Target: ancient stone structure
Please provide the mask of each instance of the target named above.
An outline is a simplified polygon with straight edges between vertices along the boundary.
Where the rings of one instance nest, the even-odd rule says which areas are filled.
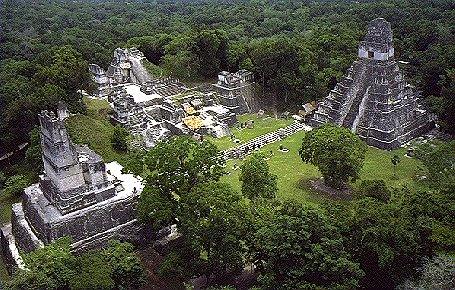
[[[249,141],[238,146],[230,149],[228,149],[222,152],[224,159],[242,159],[247,155],[269,144],[286,138],[294,134],[303,130],[306,131],[310,131],[312,128],[300,122],[295,122],[285,127],[277,130],[257,137],[250,140]]]
[[[360,43],[358,51],[358,58],[348,70],[346,75],[320,104],[310,123],[317,126],[327,122],[332,122],[350,129],[358,134],[361,139],[365,140],[367,144],[384,149],[393,149],[428,130],[432,123],[428,114],[418,103],[419,94],[411,85],[407,83],[394,58],[393,38],[390,23],[381,18],[377,18],[369,23],[367,35],[364,40]]]
[[[213,92],[205,93],[188,89],[177,80],[167,79],[162,79],[148,82],[140,86],[135,84],[126,84],[121,87],[117,87],[114,92],[108,97],[113,109],[112,120],[130,130],[133,135],[137,136],[135,144],[140,147],[151,148],[158,142],[171,136],[187,134],[210,135],[217,137],[222,137],[230,134],[229,126],[237,121],[236,114],[224,106],[217,104],[218,96]]]
[[[44,175],[40,175],[40,181],[24,190],[22,203],[13,204],[12,219],[11,224],[7,225],[1,229],[1,240],[3,253],[10,263],[20,265],[21,261],[19,252],[28,252],[64,236],[70,236],[73,242],[72,246],[75,251],[82,251],[103,245],[109,240],[113,238],[135,242],[141,239],[140,226],[135,217],[135,206],[143,186],[140,179],[128,174],[121,174],[122,167],[116,162],[105,164],[100,156],[86,146],[73,144],[68,135],[63,121],[64,115],[56,116],[53,112],[43,111],[40,115],[42,157],[44,165]],[[59,114],[65,111],[59,109]]]
[[[99,97],[100,98],[104,98],[108,96],[111,91],[111,81],[107,76],[105,70],[99,66],[95,64],[89,64],[89,69],[92,74],[94,83],[96,84],[96,89],[95,96]]]
[[[136,83],[141,84],[152,80],[150,75],[143,65],[143,62],[145,58],[143,54],[135,48],[126,49],[118,48],[114,52],[114,57],[106,73],[109,78],[112,79],[112,83],[116,84],[129,83]]]
[[[219,95],[219,103],[237,114],[242,114],[250,112],[254,112],[258,110],[257,102],[255,101],[254,78],[253,73],[246,70],[241,70],[235,73],[232,73],[224,71],[220,72],[218,76],[218,82],[212,86]]]

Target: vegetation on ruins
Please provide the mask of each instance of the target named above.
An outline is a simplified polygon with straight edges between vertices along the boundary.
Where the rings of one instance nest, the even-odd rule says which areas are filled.
[[[22,193],[25,187],[29,186],[29,181],[22,175],[13,175],[7,179],[3,187],[3,194],[7,196],[21,196]]]
[[[0,67],[1,95],[0,149],[7,151],[28,140],[28,133],[37,122],[36,112],[56,105],[55,99],[64,99],[72,110],[84,110],[77,89],[90,89],[87,63],[96,63],[107,68],[114,48],[124,46],[137,46],[158,71],[186,78],[213,78],[218,71],[245,68],[252,70],[265,98],[274,100],[280,108],[299,107],[302,102],[318,99],[326,95],[353,60],[359,39],[363,36],[365,24],[376,17],[383,17],[390,21],[394,30],[396,58],[410,63],[402,66],[411,78],[411,83],[416,84],[429,104],[440,117],[439,122],[444,129],[453,133],[454,106],[453,102],[455,57],[450,53],[454,48],[451,12],[453,8],[453,1],[443,0],[419,2],[394,0],[354,3],[350,1],[303,1],[298,3],[278,1],[237,1],[230,3],[219,1],[177,1],[166,2],[131,1],[127,6],[120,2],[102,1],[88,1],[73,3],[3,1],[1,18],[4,25]]]
[[[455,79],[454,2],[449,0],[322,1],[217,1],[107,1],[17,1],[5,0],[0,11],[2,31],[0,57],[0,157],[28,141],[27,152],[6,161],[0,173],[0,200],[2,221],[10,220],[11,202],[18,202],[20,193],[42,171],[38,132],[33,129],[38,124],[37,113],[44,109],[55,109],[59,100],[63,100],[74,114],[65,121],[74,143],[87,144],[107,161],[118,160],[130,172],[144,176],[146,184],[138,205],[139,220],[157,230],[175,223],[183,236],[166,256],[157,273],[186,280],[205,274],[213,286],[232,284],[233,275],[252,263],[257,267],[258,280],[255,286],[267,288],[394,288],[399,285],[421,288],[453,287],[455,236],[455,142],[430,142],[416,147],[415,158],[403,158],[406,148],[388,151],[367,147],[347,130],[329,126],[309,132],[300,132],[279,142],[290,152],[278,152],[276,143],[262,147],[262,153],[273,151],[268,161],[256,154],[244,161],[220,159],[218,150],[235,146],[229,138],[199,143],[189,138],[179,137],[160,143],[149,152],[114,150],[111,140],[117,130],[108,121],[109,105],[105,101],[83,98],[80,90],[91,91],[92,85],[87,64],[96,63],[106,68],[116,47],[138,47],[148,60],[145,65],[156,77],[169,75],[191,82],[211,81],[220,70],[234,71],[244,68],[253,72],[263,103],[275,105],[278,110],[298,111],[303,103],[325,97],[352,62],[367,22],[376,17],[383,17],[392,23],[396,58],[409,81],[422,91],[422,98],[438,117],[437,124],[446,132],[455,134]],[[29,271],[17,270],[8,286],[14,289],[98,289],[139,288],[144,282],[144,273],[132,245],[115,242],[105,249],[78,255],[70,253],[70,240],[61,240],[24,256]],[[339,187],[347,183],[353,190],[352,201],[320,196],[306,184],[322,175],[331,186]],[[235,137],[244,142],[288,124],[288,119],[255,119],[255,129],[235,130]],[[395,155],[402,158],[398,167],[391,163]],[[239,122],[245,122],[254,116],[239,116]],[[123,139],[115,141],[125,149]],[[242,170],[230,170],[236,163]]]
[[[24,261],[27,266],[26,270],[18,269],[13,278],[8,284],[9,288],[14,289],[136,289],[144,283],[144,273],[139,260],[134,254],[132,245],[128,243],[121,243],[117,241],[110,242],[109,246],[102,250],[92,251],[76,256],[71,251],[71,242],[69,238],[61,238],[50,244],[24,255]]]
[[[364,162],[366,149],[366,144],[362,141],[353,133],[345,128],[330,124],[326,124],[305,134],[299,154],[303,161],[317,166],[324,178],[324,182],[328,185],[336,188],[340,188],[345,185],[348,181],[354,181],[358,178]]]
[[[121,126],[117,125],[114,129],[113,135],[111,137],[111,143],[114,149],[115,150],[121,152],[126,152],[128,149],[128,138],[129,134],[127,130]]]
[[[241,171],[239,179],[242,184],[242,194],[246,197],[252,200],[258,198],[275,198],[278,189],[277,186],[277,176],[270,173],[268,164],[266,160],[264,155],[259,153],[253,153],[241,166]]]
[[[40,140],[41,141],[39,129],[40,128],[36,127],[30,131],[30,142],[26,152],[25,159],[26,161],[29,165],[31,170],[37,175],[41,174],[43,171],[43,166],[41,153],[42,153]]]

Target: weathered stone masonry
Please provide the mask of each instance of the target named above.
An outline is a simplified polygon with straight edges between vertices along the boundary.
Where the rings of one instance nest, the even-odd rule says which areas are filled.
[[[68,236],[72,238],[72,248],[77,252],[101,246],[111,239],[117,239],[134,242],[142,242],[141,227],[136,218],[136,205],[143,187],[141,180],[130,174],[121,174],[122,167],[116,161],[105,165],[101,157],[85,146],[76,145],[71,142],[63,122],[63,114],[56,115],[52,112],[43,111],[40,115],[42,156],[44,165],[44,175],[40,176],[40,181],[24,190],[22,203],[17,203],[12,206],[12,222],[1,229],[1,241],[3,255],[11,265],[22,266],[20,252],[29,252],[43,245],[51,242],[61,237]]]

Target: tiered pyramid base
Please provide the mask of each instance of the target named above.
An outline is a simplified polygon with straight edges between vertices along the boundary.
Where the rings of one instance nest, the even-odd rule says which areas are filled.
[[[38,183],[26,189],[22,203],[13,204],[11,223],[1,228],[1,243],[3,255],[10,269],[23,266],[21,255],[51,242],[61,237],[68,236],[72,238],[72,247],[75,252],[81,252],[103,246],[110,240],[115,239],[137,243],[143,242],[142,228],[135,217],[135,208],[142,186],[139,180],[128,174],[121,174],[121,166],[114,162],[106,165],[113,178],[121,179],[123,187],[111,198],[87,207],[62,215],[59,210],[50,203],[41,190]]]

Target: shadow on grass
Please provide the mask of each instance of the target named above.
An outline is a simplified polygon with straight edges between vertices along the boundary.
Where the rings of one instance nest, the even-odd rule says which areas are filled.
[[[345,189],[339,190],[330,187],[324,184],[322,178],[307,178],[303,177],[298,180],[296,187],[309,193],[308,197],[311,201],[319,203],[335,203],[349,201],[353,199],[353,195],[352,194],[354,191],[350,186]]]

